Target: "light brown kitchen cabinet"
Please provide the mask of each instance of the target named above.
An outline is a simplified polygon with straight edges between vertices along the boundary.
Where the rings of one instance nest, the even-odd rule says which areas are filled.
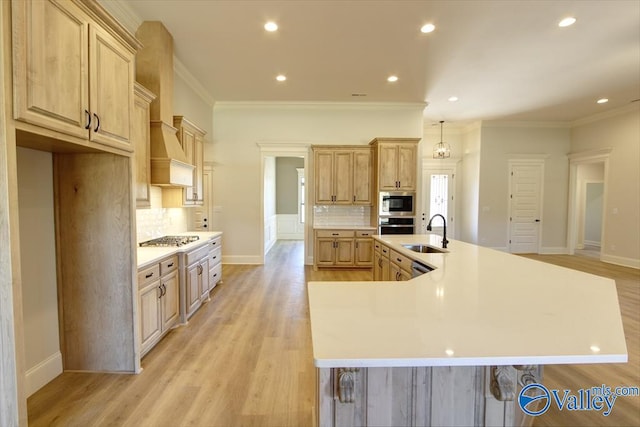
[[[181,144],[189,163],[194,166],[193,175],[193,186],[182,189],[183,197],[183,205],[202,205],[204,200],[203,178],[204,160],[204,137],[207,133],[198,127],[183,116],[174,116],[174,127],[178,129],[177,136]]]
[[[403,281],[410,280],[412,277],[412,260],[396,251],[391,250],[389,254],[390,270],[390,279],[388,280]]]
[[[136,195],[136,208],[148,208],[151,206],[150,197],[150,110],[149,112],[150,103],[155,99],[155,95],[138,83],[136,82],[131,134],[131,138],[134,149],[134,154],[136,169],[135,193]]]
[[[201,305],[203,301],[207,299],[210,288],[209,285],[209,263],[208,259],[209,253],[209,247],[206,245],[193,250],[185,255],[186,275],[185,291],[186,305],[185,313],[187,319],[192,316]]]
[[[145,355],[170,329],[176,325],[179,319],[179,295],[178,262],[177,256],[172,256],[158,263],[138,271],[139,301],[139,317],[141,341],[141,355]]]
[[[376,168],[378,180],[378,191],[416,191],[417,173],[417,145],[420,139],[377,138],[370,143],[373,147],[376,159]]]
[[[12,1],[13,10],[14,119],[93,142],[128,151],[134,151],[131,142],[131,123],[134,105],[134,56],[139,44],[127,31],[120,27],[94,2],[82,0],[66,1],[47,0],[43,1]]]
[[[334,204],[339,205],[371,205],[372,177],[372,160],[370,147],[352,147],[342,146],[336,147],[314,146],[314,165],[315,205],[322,205]]]
[[[370,267],[373,265],[373,240],[371,236],[373,233],[369,231],[356,231],[354,240],[355,244],[355,248],[354,263],[355,266]]]
[[[209,268],[209,290],[213,290],[216,286],[222,279],[222,249],[221,245],[222,241],[222,237],[218,236],[210,241],[209,246],[208,264]]]
[[[373,280],[376,281],[389,281],[391,276],[390,275],[390,265],[389,258],[390,250],[388,247],[377,241],[374,241],[374,251]]]

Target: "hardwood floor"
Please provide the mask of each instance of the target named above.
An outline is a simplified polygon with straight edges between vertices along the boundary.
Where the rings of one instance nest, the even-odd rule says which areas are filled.
[[[306,285],[309,280],[369,280],[371,271],[315,271],[303,265],[303,251],[301,242],[282,241],[270,251],[266,266],[224,265],[224,282],[214,290],[212,299],[191,318],[187,326],[175,329],[142,360],[143,372],[139,375],[64,373],[28,399],[29,424],[35,426],[312,426],[315,401],[315,371],[313,367]],[[640,386],[640,272],[576,257],[551,256],[536,256],[532,258],[615,278],[617,283],[629,354],[629,364],[619,365],[547,366],[543,383],[550,388],[578,389],[602,384]],[[535,425],[640,425],[640,398],[622,397],[617,400],[611,415],[605,418],[598,413],[550,411],[535,420]]]

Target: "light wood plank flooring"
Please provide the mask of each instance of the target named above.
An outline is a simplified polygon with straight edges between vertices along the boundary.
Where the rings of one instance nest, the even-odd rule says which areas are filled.
[[[292,426],[312,426],[315,397],[315,373],[312,358],[306,283],[311,280],[369,280],[371,272],[367,271],[315,271],[303,265],[302,243],[286,241],[277,244],[271,251],[266,266],[224,265],[224,283],[214,290],[212,301],[204,305],[191,319],[188,325],[174,330],[142,360],[144,371],[139,375],[64,373],[28,399],[29,423],[33,426]],[[544,385],[575,390],[594,385],[640,385],[640,341],[639,337],[640,277],[637,270],[620,268],[578,257],[534,256],[538,259],[616,278],[629,351],[629,363],[622,365],[551,366],[546,369]],[[640,398],[619,398],[610,418],[595,414],[550,411],[535,420],[537,425],[640,425]]]

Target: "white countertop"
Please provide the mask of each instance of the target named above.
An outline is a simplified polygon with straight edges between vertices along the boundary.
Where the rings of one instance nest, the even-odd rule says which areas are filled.
[[[188,252],[200,246],[217,237],[222,235],[222,232],[201,232],[192,232],[176,233],[171,235],[186,236],[198,235],[199,240],[180,247],[137,247],[137,269],[141,268],[157,262],[167,257],[177,253]]]
[[[627,352],[615,285],[613,280],[453,240],[449,242],[447,254],[418,254],[402,247],[406,243],[424,243],[440,247],[441,237],[436,235],[373,236],[402,253],[432,266],[435,270],[406,282],[309,282],[308,287],[315,366],[323,368],[342,367],[465,366],[524,364],[614,363],[627,362]]]

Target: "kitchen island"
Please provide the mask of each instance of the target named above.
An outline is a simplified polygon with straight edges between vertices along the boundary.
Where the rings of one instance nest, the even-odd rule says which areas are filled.
[[[546,364],[605,363],[627,362],[627,353],[615,284],[612,280],[453,240],[444,253],[417,253],[403,246],[419,244],[441,247],[441,237],[434,235],[383,236],[373,238],[398,253],[427,265],[435,270],[404,282],[310,282],[308,286],[314,359],[318,372],[318,424],[322,426],[345,425],[521,425],[527,421],[517,402],[518,389],[529,383],[542,383],[542,366]]]

